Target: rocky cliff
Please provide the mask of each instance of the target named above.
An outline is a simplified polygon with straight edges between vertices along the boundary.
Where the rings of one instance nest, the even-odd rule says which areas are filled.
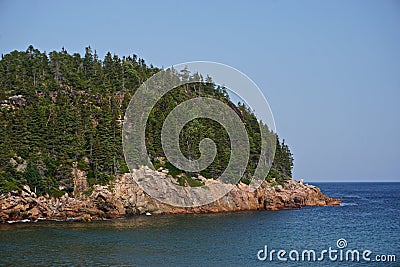
[[[256,191],[250,192],[249,187],[242,183],[235,185],[231,191],[219,200],[203,206],[188,208],[174,207],[163,203],[149,196],[137,185],[131,174],[125,174],[116,178],[112,184],[107,186],[94,185],[93,192],[75,193],[73,198],[67,194],[57,198],[46,195],[37,197],[28,186],[24,186],[22,191],[14,191],[0,196],[0,222],[51,220],[70,220],[87,221],[108,218],[113,218],[150,213],[157,214],[200,213],[237,211],[242,210],[272,210],[298,208],[305,206],[326,206],[339,205],[340,201],[326,196],[317,187],[292,180],[285,182],[284,186],[278,185],[272,186],[265,181]],[[166,175],[155,171],[153,175]]]

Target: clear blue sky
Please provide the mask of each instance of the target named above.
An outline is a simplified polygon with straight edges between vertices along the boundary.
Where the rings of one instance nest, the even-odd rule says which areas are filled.
[[[84,53],[84,47],[91,45],[102,57],[108,50],[121,56],[136,53],[148,62],[160,67],[195,60],[207,60],[225,63],[242,71],[255,81],[267,97],[275,117],[278,132],[290,146],[295,156],[294,178],[304,178],[309,181],[339,181],[344,180],[373,181],[400,181],[400,104],[400,1],[249,1],[146,1],[78,1],[0,1],[0,53],[7,53],[15,49],[24,50],[31,44],[44,51],[60,50],[63,46],[70,52]]]

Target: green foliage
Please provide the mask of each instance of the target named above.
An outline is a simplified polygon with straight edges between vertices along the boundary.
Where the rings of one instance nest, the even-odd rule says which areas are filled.
[[[26,183],[39,194],[47,192],[60,195],[59,186],[64,186],[68,192],[72,191],[73,184],[72,173],[74,162],[77,162],[77,168],[88,172],[87,176],[89,185],[109,183],[116,175],[129,172],[123,156],[121,135],[123,117],[130,100],[141,83],[160,70],[134,55],[121,58],[108,52],[104,59],[100,60],[96,52],[87,47],[83,56],[76,53],[71,55],[64,49],[46,54],[30,45],[26,51],[16,51],[3,55],[0,61],[0,148],[0,192],[5,192],[19,188]],[[165,119],[171,110],[188,99],[200,96],[208,96],[219,100],[230,106],[241,117],[248,133],[250,145],[250,157],[243,180],[247,184],[258,163],[261,144],[260,131],[258,121],[254,114],[243,104],[234,105],[230,100],[225,88],[215,85],[210,77],[206,77],[204,81],[176,88],[162,97],[151,112],[146,126],[146,146],[156,168],[165,167],[171,175],[192,186],[200,186],[201,182],[166,161],[162,163],[156,158],[165,158],[161,143],[161,130]],[[187,123],[180,135],[181,152],[188,158],[194,160],[200,156],[198,145],[203,138],[213,139],[217,146],[217,154],[213,163],[206,169],[199,173],[207,178],[214,178],[223,173],[230,159],[231,150],[229,137],[225,129],[216,122],[209,119],[200,118]],[[280,181],[290,179],[293,165],[293,159],[288,146],[277,138],[278,142],[274,161],[268,179],[275,178]],[[176,77],[182,79],[192,79],[197,75],[184,70],[180,73],[175,73]],[[17,170],[18,165],[23,165],[24,161],[29,162],[25,171]],[[10,159],[17,161],[16,165],[10,163]]]
[[[169,172],[167,173],[174,177],[176,177],[181,174],[182,174],[183,171],[177,168],[172,164],[169,162],[168,161],[165,165],[165,168],[167,168]]]
[[[51,188],[53,189],[46,190],[46,194],[47,193],[51,196],[55,197],[56,198],[63,196],[66,192],[67,191],[56,189],[58,188]]]
[[[164,165],[160,160],[156,159],[153,160],[153,165],[156,170],[157,170],[161,167],[165,167],[165,163]]]
[[[204,184],[204,183],[198,180],[192,178],[189,174],[184,174],[186,175],[179,175],[177,179],[178,182],[180,186],[185,186],[187,184],[191,187],[196,187],[203,186]]]
[[[15,190],[20,190],[21,188],[19,182],[8,174],[3,171],[4,172],[0,172],[0,194],[3,193],[9,192]]]
[[[283,186],[284,185],[284,181],[282,180],[278,180],[280,181],[274,181],[269,184],[269,186],[273,187],[277,185],[279,185]]]
[[[36,164],[34,164],[30,161],[28,164],[24,174],[24,177],[27,183],[28,184],[32,191],[39,195],[43,194],[46,187],[46,182],[40,173]]]
[[[251,182],[251,180],[247,178],[243,178],[241,181],[245,184],[249,185]]]
[[[97,184],[106,185],[111,181],[112,181],[114,177],[112,175],[108,175],[104,173],[100,173],[97,179],[96,185]]]
[[[270,171],[268,174],[267,179],[275,178],[278,181],[282,182],[284,181],[292,178],[293,159],[293,155],[291,153],[289,147],[285,144],[285,140],[284,139],[281,143],[278,138],[277,136],[276,147],[275,157]]]
[[[90,166],[82,159],[78,161],[77,167],[81,170],[85,171],[89,171],[90,170]]]
[[[129,173],[129,169],[126,163],[123,159],[120,159],[119,162],[120,162],[119,173],[123,174],[125,173]]]
[[[281,180],[282,176],[283,175],[274,168],[271,168],[271,169],[268,174],[267,179],[269,181],[273,179]]]
[[[87,177],[87,181],[89,186],[93,186],[94,185],[98,182],[96,178],[92,177]]]
[[[93,192],[94,191],[93,187],[89,187],[85,192],[83,192],[86,196],[90,196]]]
[[[204,177],[208,179],[211,179],[212,177],[212,175],[206,170],[204,170],[199,173]]]

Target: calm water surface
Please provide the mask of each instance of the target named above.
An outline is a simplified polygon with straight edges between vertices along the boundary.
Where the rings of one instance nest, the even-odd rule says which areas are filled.
[[[0,266],[166,266],[350,266],[350,262],[333,262],[327,261],[314,263],[284,262],[272,261],[258,261],[257,252],[267,244],[269,249],[299,250],[312,249],[319,251],[330,248],[337,249],[336,242],[339,238],[347,239],[347,249],[369,250],[373,252],[371,258],[377,254],[396,254],[397,263],[358,263],[353,266],[400,266],[400,183],[322,183],[317,185],[329,196],[345,198],[341,207],[309,207],[296,210],[244,212],[213,214],[145,216],[128,219],[87,223],[47,222],[28,224],[0,224]]]

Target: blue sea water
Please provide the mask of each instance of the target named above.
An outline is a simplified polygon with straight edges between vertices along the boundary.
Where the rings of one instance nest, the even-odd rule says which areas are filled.
[[[86,223],[46,222],[23,224],[0,224],[0,266],[400,266],[400,183],[317,183],[323,192],[332,197],[343,197],[343,205],[336,207],[310,207],[294,210],[242,212],[212,214],[144,216],[127,219]],[[337,244],[337,239],[346,239],[347,247],[340,250],[356,249],[360,251],[372,250],[370,257],[372,261],[376,255],[396,255],[396,262],[367,262],[331,261],[326,254],[324,262],[278,261],[276,253],[272,260],[260,261],[257,256],[258,251],[268,245],[268,250],[302,251],[312,249],[319,252],[330,247],[339,251]]]

